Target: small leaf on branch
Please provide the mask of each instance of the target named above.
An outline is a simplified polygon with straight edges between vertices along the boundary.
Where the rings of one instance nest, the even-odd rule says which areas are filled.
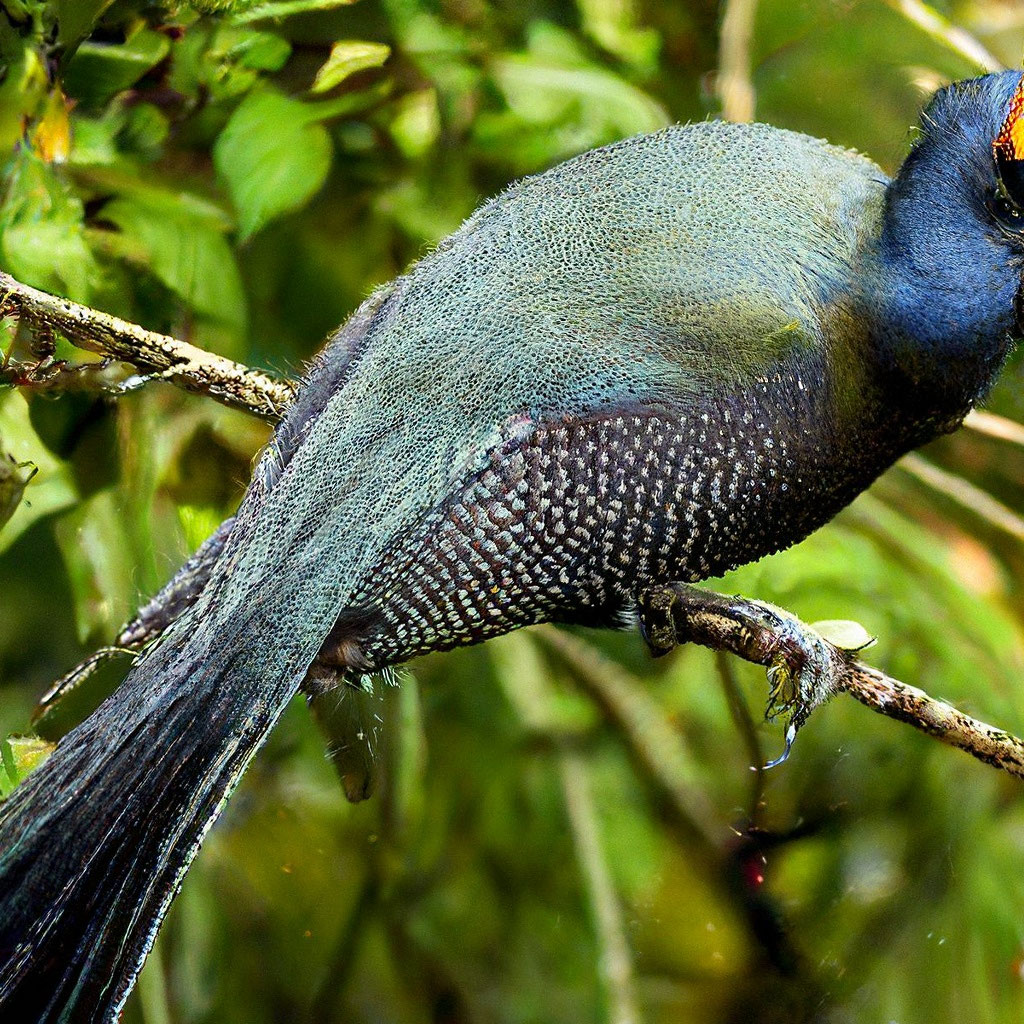
[[[834,646],[844,651],[851,652],[857,652],[865,649],[877,643],[877,637],[868,632],[864,626],[854,620],[840,620],[822,620],[811,624],[811,628]]]
[[[335,43],[327,60],[318,71],[311,90],[315,94],[323,93],[335,87],[352,75],[362,71],[381,66],[390,55],[390,47],[384,44],[354,40],[343,40]]]
[[[353,4],[357,0],[268,0],[268,2],[258,3],[233,15],[232,20],[238,25],[266,19],[277,19],[299,14],[332,10]]]

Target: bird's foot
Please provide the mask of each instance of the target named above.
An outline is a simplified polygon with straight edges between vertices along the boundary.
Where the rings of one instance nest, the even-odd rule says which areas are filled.
[[[728,651],[754,663],[765,666],[770,687],[765,717],[786,719],[785,748],[782,754],[764,767],[772,767],[783,762],[789,755],[795,736],[813,711],[839,690],[849,661],[848,649],[841,648],[782,609],[769,604],[740,597],[731,597],[682,583],[672,583],[650,588],[638,597],[641,632],[655,657],[665,654],[679,644],[691,642],[717,650]]]

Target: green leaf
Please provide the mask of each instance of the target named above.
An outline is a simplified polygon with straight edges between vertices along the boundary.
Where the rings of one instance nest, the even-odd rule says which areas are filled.
[[[494,61],[494,76],[512,110],[527,123],[544,124],[571,116],[578,116],[594,125],[597,131],[625,135],[654,131],[665,126],[670,119],[661,104],[613,74],[598,67],[579,68],[521,55],[511,55]]]
[[[659,35],[656,29],[643,27],[635,4],[610,0],[577,0],[583,31],[609,52],[649,73],[656,67],[656,58],[660,43]]]
[[[353,4],[357,0],[271,0],[271,2],[259,3],[233,15],[232,20],[237,24],[244,24],[260,20],[275,19],[312,12],[333,10]]]
[[[214,146],[214,163],[230,194],[238,214],[242,240],[248,239],[273,218],[301,207],[322,187],[330,168],[332,149],[328,131],[312,120],[318,115],[315,108],[267,89],[249,95],[233,114]]]
[[[4,798],[26,777],[46,759],[55,748],[55,744],[36,736],[11,735],[0,744],[0,798]]]
[[[90,637],[107,636],[130,616],[137,601],[134,577],[136,559],[124,514],[111,489],[99,492],[62,517],[56,524],[55,535],[66,567],[74,601],[79,642],[85,643]]]
[[[38,471],[27,485],[22,499],[12,511],[9,519],[0,529],[0,554],[39,519],[72,505],[77,499],[77,492],[68,466],[54,456],[37,436],[31,424],[27,405],[23,396],[13,391],[0,397],[0,433],[3,437],[6,451],[16,462],[35,466]]]
[[[137,31],[125,44],[114,44],[89,41],[83,42],[68,65],[64,77],[64,87],[67,94],[92,107],[101,106],[116,94],[128,88],[165,57],[169,50],[170,42],[166,35],[150,30]]]
[[[222,234],[206,220],[192,216],[179,204],[176,210],[155,199],[136,195],[114,199],[105,205],[102,212],[103,218],[113,223],[130,239],[139,243],[147,254],[147,262],[154,275],[197,312],[213,320],[232,325],[240,334],[244,330],[246,315],[244,291],[233,252]]]
[[[527,52],[496,55],[490,62],[491,73],[507,104],[509,110],[497,113],[482,112],[476,120],[475,135],[486,147],[513,159],[519,170],[530,170],[577,152],[630,135],[654,131],[667,125],[672,117],[660,102],[607,68],[592,63],[572,33],[551,24],[538,22],[529,29]]]
[[[0,251],[5,269],[24,283],[88,303],[91,281],[97,276],[97,267],[83,236],[83,205],[54,170],[26,148],[20,151],[12,167],[7,194],[0,215]]]
[[[224,233],[231,230],[235,223],[226,203],[216,202],[205,196],[183,189],[180,182],[170,175],[158,177],[153,173],[147,173],[144,178],[130,165],[121,164],[115,167],[89,167],[87,178],[90,186],[105,195],[136,198],[155,213],[167,217],[187,217]],[[119,122],[114,134],[122,130],[123,126]]]
[[[384,44],[353,40],[344,40],[334,43],[328,58],[318,71],[311,89],[314,94],[322,93],[330,90],[355,73],[382,65],[390,55],[390,47]]]
[[[56,7],[58,22],[58,43],[68,50],[88,35],[92,27],[106,8],[110,6],[113,0],[56,0]]]
[[[271,72],[280,70],[287,61],[292,51],[291,43],[275,33],[249,30],[244,30],[244,36],[230,49],[227,56],[245,68]]]
[[[76,111],[72,113],[72,146],[68,162],[74,166],[115,165],[120,158],[118,139],[126,120],[126,112],[115,105],[111,105],[101,117],[87,116]]]

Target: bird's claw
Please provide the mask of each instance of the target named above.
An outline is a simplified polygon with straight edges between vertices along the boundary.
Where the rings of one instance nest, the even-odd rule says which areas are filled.
[[[827,701],[837,690],[837,682],[843,672],[842,654],[826,640],[791,616],[769,606],[764,606],[771,620],[770,627],[772,634],[770,659],[766,667],[769,689],[765,717],[771,721],[782,717],[786,723],[784,750],[780,756],[768,762],[764,767],[771,768],[783,763],[788,758],[797,734],[815,709]]]
[[[726,650],[766,667],[769,686],[766,714],[767,719],[785,718],[785,750],[763,767],[771,768],[787,760],[797,734],[812,712],[837,692],[847,655],[813,628],[809,628],[787,612],[766,603],[723,595],[682,584],[672,584],[648,590],[640,596],[640,630],[654,657],[664,655],[680,643],[695,642],[717,650]]]
[[[778,766],[785,762],[789,757],[798,729],[795,724],[791,723],[786,727],[784,748],[781,754],[777,757],[767,762],[762,766],[762,770],[768,770]]]

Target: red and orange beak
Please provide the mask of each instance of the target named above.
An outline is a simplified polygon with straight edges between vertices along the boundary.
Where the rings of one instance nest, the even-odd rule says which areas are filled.
[[[1024,77],[1023,77],[1012,97],[1008,113],[992,145],[993,153],[1000,179],[1004,188],[1010,197],[1016,199],[1024,194]]]

